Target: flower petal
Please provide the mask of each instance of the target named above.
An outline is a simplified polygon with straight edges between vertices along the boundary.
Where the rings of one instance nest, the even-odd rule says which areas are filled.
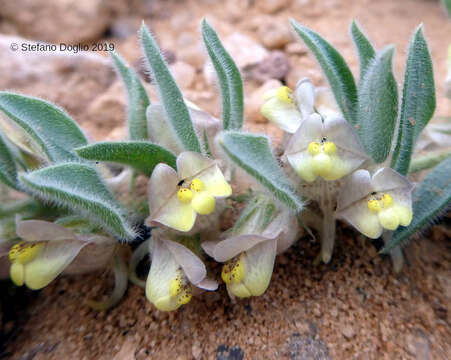
[[[180,178],[183,179],[189,180],[195,177],[201,180],[205,186],[205,190],[215,197],[225,197],[231,195],[232,191],[231,187],[228,183],[215,161],[205,157],[198,153],[192,152],[183,152],[177,159],[177,167]]]
[[[181,153],[177,158],[176,162],[178,175],[180,179],[189,179],[198,176],[202,172],[207,169],[216,165],[215,161],[209,158],[205,157],[198,153],[194,152],[187,151]]]
[[[214,291],[217,290],[218,286],[218,282],[214,280],[209,278],[206,278],[199,283],[196,286],[199,288],[210,291]]]
[[[169,150],[175,154],[178,154],[183,151],[183,146],[179,141],[176,135],[172,129],[171,125],[168,120],[166,112],[161,104],[150,104],[146,111],[148,130],[148,135],[150,140],[155,143],[160,145]]]
[[[186,232],[191,230],[194,225],[196,218],[196,213],[190,203],[186,204],[179,201],[175,193],[157,212],[152,213],[152,215],[148,218],[147,223],[149,225],[156,225],[161,224],[179,231]]]
[[[308,118],[304,120],[290,140],[287,146],[285,154],[289,155],[297,153],[306,150],[309,144],[313,141],[317,141],[321,140],[322,135],[323,131],[323,126],[322,121],[320,115],[316,114],[311,114]]]
[[[18,221],[16,227],[16,232],[19,237],[26,241],[32,242],[41,241],[59,241],[64,240],[77,239],[76,235],[70,230],[61,225],[46,221],[40,220],[26,220],[22,221]]]
[[[313,182],[317,177],[313,170],[312,157],[305,151],[295,153],[286,155],[288,161],[292,167],[300,177],[304,180],[308,182]]]
[[[314,112],[315,100],[315,87],[311,82],[309,78],[304,78],[299,80],[296,86],[294,93],[295,98],[302,115],[302,119],[306,119],[309,116]]]
[[[176,309],[180,306],[170,295],[170,284],[172,280],[176,278],[178,270],[180,266],[162,240],[158,239],[154,239],[151,267],[146,282],[146,296],[150,302],[154,304],[159,310],[166,311],[171,311]]]
[[[408,191],[412,191],[413,186],[409,180],[394,170],[390,168],[382,168],[377,171],[373,174],[372,181],[373,190],[379,192],[385,192],[397,189],[404,189]]]
[[[346,220],[364,235],[370,238],[375,239],[381,236],[383,229],[380,224],[379,219],[377,214],[372,212],[368,208],[367,201],[363,200],[357,202],[343,210],[336,215]]]
[[[334,142],[336,146],[347,152],[351,153],[355,156],[362,160],[361,163],[367,159],[365,152],[361,144],[357,133],[355,129],[340,115],[337,114],[328,118],[324,122],[324,136],[327,136],[327,140]]]
[[[371,184],[371,178],[370,174],[367,170],[361,169],[356,171],[348,178],[340,192],[338,199],[338,203],[337,212],[345,208],[353,203],[362,199],[371,193],[372,189]]]
[[[78,254],[82,248],[89,243],[76,240],[69,240],[67,241],[54,241],[46,243],[44,249],[40,251],[36,258],[35,258],[24,266],[24,282],[29,288],[35,290],[43,288],[56,278],[73,260]]]
[[[161,207],[165,205],[168,200],[177,192],[179,179],[175,170],[169,166],[165,164],[161,163],[156,166],[149,181],[148,187],[149,207],[150,214],[154,213],[159,211]]]
[[[241,253],[249,250],[260,243],[269,240],[266,237],[257,235],[240,235],[234,237],[228,238],[220,242],[215,246],[213,254],[214,259],[219,262],[224,262],[240,254]]]
[[[228,292],[239,297],[258,296],[262,295],[266,290],[270,282],[273,270],[276,253],[277,244],[276,240],[268,240],[257,245],[245,252],[245,276],[244,281],[238,284],[233,283],[227,284]]]
[[[108,242],[99,244],[92,242],[82,249],[79,254],[69,266],[65,269],[64,273],[73,275],[76,274],[83,274],[91,272],[100,269],[104,269],[113,257],[116,244],[110,238]]]
[[[315,89],[315,108],[323,117],[328,118],[336,115],[341,113],[337,105],[334,97],[332,92],[330,88],[323,87],[319,87]]]
[[[197,286],[200,282],[204,280],[206,276],[206,269],[204,264],[197,255],[184,246],[176,242],[166,239],[165,238],[164,242],[166,246],[169,250],[176,261],[182,268],[185,274],[191,283]]]
[[[275,96],[266,100],[261,109],[262,115],[272,122],[279,126],[281,129],[289,133],[295,133],[302,121],[302,116],[300,112],[295,104],[291,102],[287,103],[281,101]]]

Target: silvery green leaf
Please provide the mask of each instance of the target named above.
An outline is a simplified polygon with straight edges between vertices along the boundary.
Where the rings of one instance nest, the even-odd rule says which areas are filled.
[[[95,169],[88,165],[77,163],[61,163],[27,173],[19,174],[19,180],[22,187],[28,192],[45,201],[53,202],[63,207],[68,208],[83,215],[95,224],[100,226],[110,233],[120,238],[129,240],[135,238],[135,232],[127,222],[121,209],[99,176]]]
[[[317,33],[291,20],[291,23],[297,33],[303,40],[315,56],[328,80],[335,97],[337,103],[343,113],[344,117],[353,125],[357,122],[356,112],[357,96],[357,90],[353,76],[348,66],[343,58],[337,50]]]
[[[143,24],[140,31],[141,37],[141,42],[144,52],[146,58],[151,71],[152,79],[159,90],[160,100],[168,117],[170,123],[180,142],[186,150],[190,151],[201,152],[201,146],[198,138],[193,126],[191,118],[181,92],[171,74],[164,60],[156,41],[150,33],[147,27]]]
[[[420,133],[432,117],[436,107],[435,90],[432,63],[427,43],[424,37],[423,27],[421,24],[415,32],[410,44],[405,73],[398,134],[396,145],[392,160],[391,166],[401,174],[406,174],[408,171],[411,157],[415,143]]]
[[[141,141],[128,141],[126,142],[102,142],[75,149],[76,152],[81,158],[96,161],[103,161],[131,166],[146,175],[150,176],[155,166],[161,163],[165,163],[176,169],[176,156],[164,148],[158,145],[149,142]]]
[[[409,169],[409,173],[413,173],[424,170],[434,167],[447,158],[451,156],[451,147],[447,147],[449,148],[428,152],[423,155],[418,155],[412,158]]]
[[[357,49],[359,58],[360,66],[360,75],[359,79],[361,81],[371,61],[375,56],[376,52],[373,46],[370,41],[363,32],[359,24],[353,19],[351,27],[351,32],[352,38]]]
[[[7,121],[11,121],[24,130],[41,148],[51,162],[55,162],[76,160],[78,156],[73,152],[73,148],[85,145],[87,141],[81,130],[77,125],[64,111],[52,104],[40,99],[7,92],[0,92],[0,113],[3,112],[7,119],[0,118],[0,122]]]
[[[146,110],[150,103],[147,93],[138,75],[115,51],[110,53],[116,68],[123,81],[128,97],[128,109],[127,109],[129,137],[132,140],[143,140],[147,139],[147,127]]]
[[[241,129],[243,122],[243,86],[241,76],[238,68],[229,53],[225,50],[215,30],[204,19],[202,22],[202,36],[209,56],[217,74],[221,91],[222,99],[222,110],[223,128],[226,130],[230,129],[237,130]]]
[[[394,248],[398,246],[407,244],[410,237],[424,228],[433,221],[445,210],[449,207],[451,199],[451,183],[450,179],[451,169],[451,158],[447,158],[434,168],[420,184],[414,194],[413,211],[413,219],[409,226],[400,228],[394,232],[391,242],[386,247],[381,250],[381,253],[388,253]]]
[[[281,168],[278,166],[276,158],[272,154],[268,138],[266,136],[243,133],[236,131],[225,132],[219,135],[219,143],[227,155],[234,164],[240,167],[247,173],[253,177],[270,192],[270,194],[283,203],[296,211],[300,211],[304,205],[295,193],[284,174]]]
[[[368,155],[377,163],[383,162],[387,157],[390,151],[396,124],[398,105],[398,96],[396,79],[394,78],[392,61],[394,52],[394,46],[388,46],[378,53],[369,65],[365,74],[360,84],[359,90],[358,129],[361,141]]]
[[[18,190],[17,177],[17,169],[14,160],[13,156],[10,151],[2,136],[0,132],[0,181],[7,185],[17,190]]]

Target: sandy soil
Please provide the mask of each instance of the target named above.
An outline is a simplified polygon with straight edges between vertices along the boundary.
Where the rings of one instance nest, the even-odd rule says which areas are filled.
[[[15,298],[29,298],[28,307],[14,306],[20,310],[16,319],[6,316],[5,330],[12,335],[3,352],[5,358],[20,359],[211,359],[448,359],[451,353],[451,279],[450,231],[448,218],[443,226],[435,226],[407,249],[408,264],[400,275],[393,275],[389,259],[377,257],[377,244],[371,244],[347,226],[339,226],[336,252],[330,264],[314,267],[312,263],[320,246],[307,236],[301,238],[295,246],[278,258],[270,287],[263,297],[242,301],[233,301],[228,298],[223,285],[217,293],[206,293],[175,313],[160,313],[147,302],[142,289],[131,285],[126,297],[119,306],[108,312],[95,312],[83,302],[108,290],[108,273],[61,278],[42,291],[34,293],[19,291]],[[368,0],[282,1],[291,5],[271,15],[264,15],[258,1],[251,1],[246,11],[238,11],[240,1],[154,1],[154,13],[144,16],[164,48],[177,57],[191,47],[187,35],[200,43],[198,31],[200,19],[206,15],[223,37],[237,30],[261,42],[263,38],[254,30],[253,19],[263,16],[284,23],[293,18],[319,32],[339,48],[354,72],[358,73],[358,62],[348,34],[351,18],[357,18],[378,48],[393,42],[397,47],[396,72],[401,81],[409,36],[419,23],[424,23],[433,58],[438,98],[437,115],[451,115],[451,105],[443,96],[443,82],[446,72],[445,59],[451,32],[451,24],[435,0]],[[123,38],[108,38],[131,63],[138,64],[140,56],[135,33],[143,16],[132,9],[116,21],[133,29]],[[289,54],[286,45],[283,49],[293,69],[282,79],[289,84],[295,82],[298,76],[309,75],[318,85],[326,83],[313,59],[305,54]],[[219,110],[216,94],[203,77],[202,64],[195,68],[195,78],[187,94],[201,106],[217,115]],[[256,124],[250,116],[245,125],[255,131],[267,131],[276,138],[281,134],[271,124]],[[247,98],[261,83],[249,78],[245,84]],[[107,137],[108,133],[99,131],[94,138]],[[214,269],[218,275],[220,270],[217,264]]]

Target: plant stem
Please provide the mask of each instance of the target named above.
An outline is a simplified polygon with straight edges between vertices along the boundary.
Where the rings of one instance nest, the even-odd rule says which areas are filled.
[[[321,209],[323,214],[323,218],[321,238],[321,246],[320,259],[316,260],[321,260],[325,263],[328,263],[331,259],[334,247],[335,239],[336,224],[335,211],[334,212],[335,204],[332,195],[329,190],[329,187],[327,181],[323,181],[323,189],[320,204]]]
[[[399,273],[401,270],[404,264],[404,258],[401,247],[397,246],[390,251],[390,255],[395,273]],[[386,245],[391,241],[393,232],[391,231],[385,231],[382,236],[385,245]]]

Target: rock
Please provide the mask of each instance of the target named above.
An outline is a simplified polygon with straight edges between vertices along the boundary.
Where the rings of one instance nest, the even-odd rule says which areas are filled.
[[[262,62],[268,55],[268,51],[262,46],[251,38],[239,32],[236,32],[223,39],[223,45],[230,54],[233,59],[246,78],[246,72]],[[209,60],[204,67],[203,73],[208,84],[216,84],[216,77],[213,66]]]
[[[197,342],[196,340],[192,346],[192,354],[193,358],[197,360],[197,359],[201,359],[202,355],[202,350],[198,341]]]
[[[230,0],[225,2],[225,12],[228,16],[228,20],[233,23],[237,22],[243,19],[246,15],[246,13],[250,5],[250,0]]]
[[[226,345],[219,345],[216,351],[216,359],[219,360],[243,360],[244,358],[244,353],[242,349],[240,347],[236,346],[230,347]]]
[[[276,22],[272,20],[272,21],[263,24],[263,26],[259,26],[258,35],[262,42],[264,46],[270,49],[278,49],[283,47],[287,44],[292,40],[292,34],[287,24],[280,22]]]
[[[262,46],[251,38],[239,32],[235,32],[223,39],[223,45],[231,55],[234,60],[237,64],[240,69],[241,69],[258,64],[262,62],[268,54],[268,51]]]
[[[113,360],[135,360],[136,344],[129,340],[126,340],[120,349],[118,353],[114,356]]]
[[[427,360],[431,359],[430,348],[430,344],[428,339],[426,335],[422,331],[418,330],[416,334],[409,334],[406,339],[406,348],[407,352],[414,356],[415,359],[422,360]]]
[[[78,121],[83,122],[86,110],[93,101],[107,90],[115,80],[116,76],[109,59],[89,52],[82,52],[75,54],[63,52],[24,52],[20,50],[14,52],[10,50],[10,45],[14,43],[21,44],[25,42],[31,44],[35,43],[18,37],[6,36],[0,36],[0,62],[2,66],[2,75],[0,79],[0,89],[6,89],[44,98],[63,108]]]
[[[341,328],[341,331],[344,337],[349,340],[355,336],[355,332],[353,328],[350,326],[348,325]]]
[[[177,40],[177,50],[176,54],[179,59],[191,65],[197,69],[201,69],[205,63],[207,55],[202,45],[199,40],[198,36],[196,36],[192,33],[181,33]]]
[[[295,333],[287,340],[286,349],[286,353],[290,359],[299,360],[330,360],[331,358],[328,352],[326,345],[321,340],[317,340],[312,337],[308,336],[303,336],[299,334]]]
[[[112,22],[112,9],[108,2],[101,0],[48,0],[44,2],[32,0],[17,0],[13,1],[2,1],[0,8],[0,16],[2,19],[2,25],[0,29],[3,32],[5,28],[13,30],[15,34],[42,41],[58,43],[70,43],[87,42],[101,38],[103,34]]]
[[[251,96],[245,99],[245,115],[248,120],[258,123],[265,123],[269,121],[261,114],[260,109],[264,102],[263,96],[265,92],[269,90],[276,89],[282,85],[281,81],[274,79],[267,81],[261,86],[257,89],[251,93]]]
[[[280,10],[289,6],[291,2],[291,0],[257,0],[256,2],[256,6],[257,8],[265,13],[270,14],[280,11]]]
[[[190,88],[194,81],[195,77],[195,69],[191,65],[184,62],[179,61],[169,66],[170,70],[178,85],[183,89]]]
[[[307,48],[303,43],[299,42],[290,42],[292,43],[288,43],[285,47],[285,52],[290,55],[304,55],[308,53],[308,49]]]
[[[247,80],[254,80],[260,83],[262,83],[270,79],[275,79],[284,80],[290,70],[290,64],[288,59],[284,53],[280,51],[276,50],[271,52],[262,62],[255,66],[245,69],[244,75]]]
[[[98,139],[102,138],[111,131],[111,130],[124,125],[126,121],[125,107],[126,107],[127,96],[124,89],[121,81],[118,80],[110,86],[104,93],[95,98],[91,104],[87,108],[85,116],[87,124],[90,126],[94,125],[95,129],[95,137]]]

